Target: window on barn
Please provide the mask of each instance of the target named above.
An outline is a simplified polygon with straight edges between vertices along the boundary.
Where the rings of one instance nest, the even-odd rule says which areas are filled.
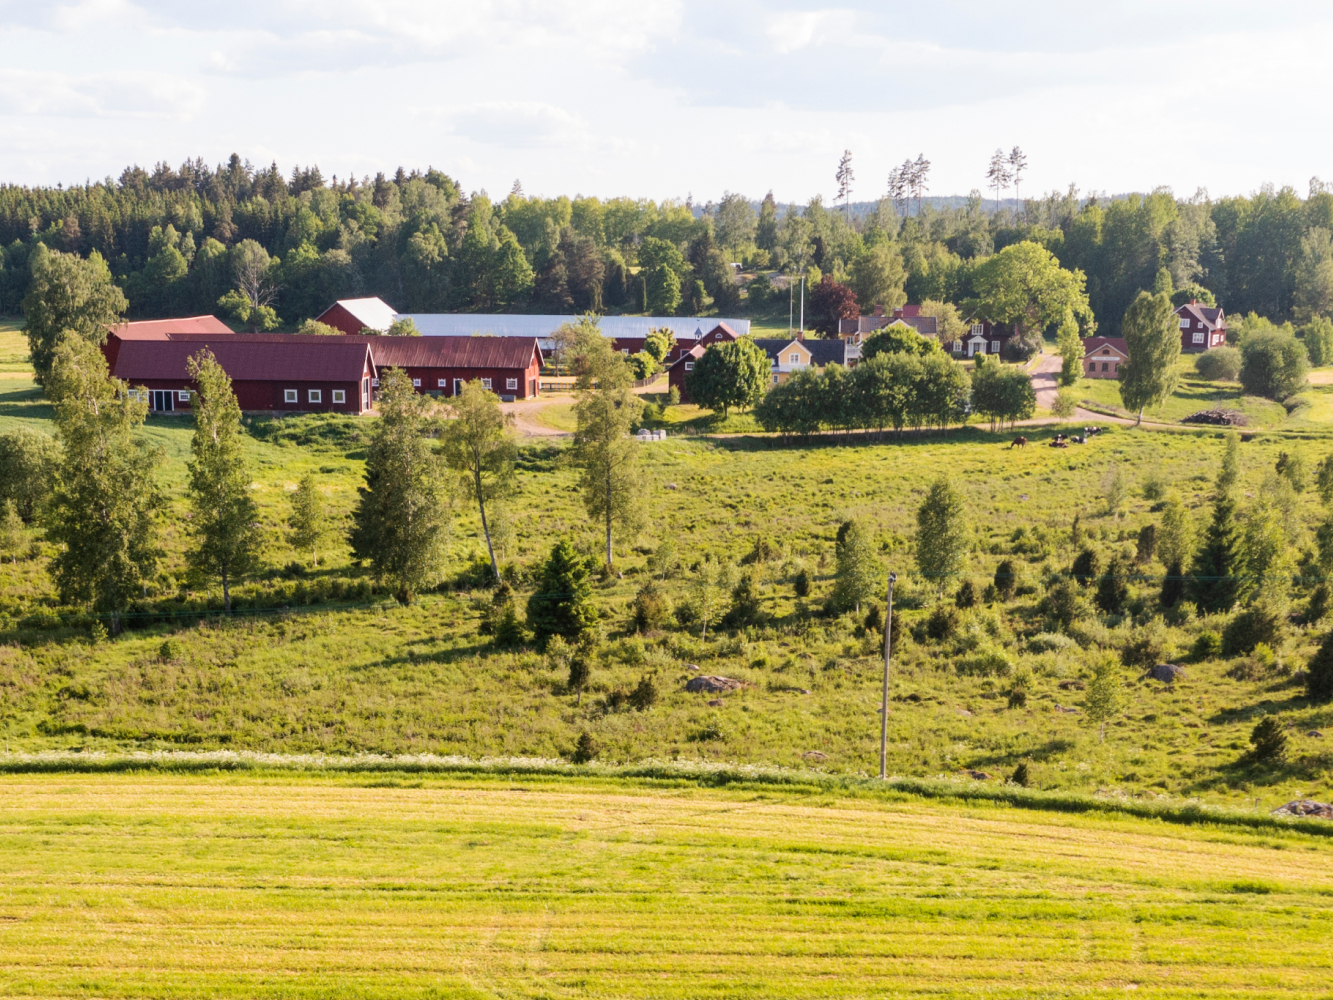
[[[622,348],[620,352],[622,355],[627,356],[630,354],[629,350],[627,349]]]
[[[299,400],[298,390],[294,389],[286,389],[284,392],[284,402],[289,403],[297,403]]]
[[[308,392],[308,402],[313,403],[318,403],[322,402],[322,390],[314,389],[310,389]]]
[[[190,399],[190,392],[187,390],[179,390],[177,394],[177,400],[184,402],[188,402]]]
[[[487,390],[492,390],[492,378],[482,378],[481,380],[483,387]]]
[[[518,390],[518,378],[506,378],[506,390]]]
[[[412,382],[414,388],[420,388],[422,383],[420,379],[413,379]]]
[[[445,388],[447,385],[447,380],[443,378],[437,379],[437,384],[439,388]]]
[[[380,383],[380,378],[375,378],[371,380],[371,385],[374,387],[379,387]]]
[[[343,404],[346,402],[346,398],[345,390],[332,390],[332,402],[335,404]]]

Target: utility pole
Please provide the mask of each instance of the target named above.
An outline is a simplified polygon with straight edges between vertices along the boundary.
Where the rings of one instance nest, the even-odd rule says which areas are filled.
[[[887,612],[885,622],[884,645],[884,664],[881,715],[880,779],[884,780],[887,776],[887,719],[889,696],[892,620],[893,610],[893,591],[897,573],[890,572],[888,576],[887,595]]]
[[[800,331],[803,336],[804,333],[804,287],[806,278],[803,273],[801,277],[800,294]]]
[[[790,284],[788,281],[789,287],[789,336],[793,328],[794,306],[794,290],[790,288]]]

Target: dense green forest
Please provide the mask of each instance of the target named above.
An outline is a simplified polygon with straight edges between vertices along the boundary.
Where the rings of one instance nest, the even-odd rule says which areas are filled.
[[[246,270],[256,293],[289,325],[315,314],[339,296],[378,295],[402,311],[573,311],[748,314],[768,309],[775,294],[787,303],[780,275],[804,272],[848,283],[864,307],[887,298],[967,302],[978,263],[1009,244],[1030,239],[1051,251],[1065,268],[1082,270],[1099,333],[1115,333],[1130,299],[1169,272],[1176,295],[1221,303],[1228,311],[1302,320],[1333,310],[1333,194],[1315,181],[1304,200],[1289,188],[1214,200],[1201,193],[1183,201],[1165,190],[1113,198],[1083,198],[1073,189],[991,212],[978,192],[957,207],[923,206],[919,214],[900,215],[889,197],[856,216],[815,199],[803,207],[731,194],[705,206],[627,198],[527,197],[518,186],[499,202],[435,170],[326,181],[318,169],[255,169],[235,156],[215,169],[196,159],[179,167],[127,168],[118,178],[71,188],[0,188],[0,313],[17,314],[29,279],[28,258],[36,246],[105,258],[135,317],[210,312]]]

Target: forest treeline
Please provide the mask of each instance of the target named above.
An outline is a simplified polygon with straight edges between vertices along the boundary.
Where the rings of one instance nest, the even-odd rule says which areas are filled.
[[[221,297],[237,287],[237,269],[262,270],[261,294],[286,324],[299,323],[341,296],[378,295],[402,311],[573,311],[751,314],[788,302],[775,274],[827,276],[852,288],[861,306],[930,299],[959,304],[975,298],[974,275],[990,254],[1026,240],[1048,249],[1065,269],[1082,271],[1099,334],[1116,334],[1127,305],[1165,269],[1178,296],[1220,303],[1228,311],[1301,321],[1333,312],[1333,193],[1315,179],[1304,199],[1291,189],[1267,187],[1250,196],[1176,198],[1169,190],[1114,198],[1082,198],[1074,188],[992,212],[978,192],[957,208],[925,207],[905,219],[886,195],[874,212],[851,218],[817,198],[804,206],[778,205],[770,194],[757,204],[737,193],[702,207],[671,200],[528,197],[517,183],[503,200],[465,191],[458,181],[436,170],[327,181],[317,168],[256,169],[236,156],[214,168],[197,159],[177,167],[127,168],[118,178],[72,187],[0,187],[0,313],[17,314],[30,278],[28,262],[34,248],[104,257],[135,318],[216,311]],[[738,281],[733,261],[762,276],[744,286]]]

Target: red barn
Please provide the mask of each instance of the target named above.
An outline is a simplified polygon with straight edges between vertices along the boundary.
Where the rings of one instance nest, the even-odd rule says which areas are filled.
[[[215,336],[230,336],[234,333],[225,323],[210,314],[201,316],[121,323],[112,327],[103,351],[109,366],[114,367],[121,344],[128,340],[150,340],[165,341],[174,333],[194,333]]]
[[[336,345],[356,344],[369,349],[376,370],[392,367],[404,368],[419,392],[452,397],[459,392],[463,382],[477,380],[505,400],[533,398],[539,395],[542,357],[536,337],[449,337],[322,336],[270,334],[232,334],[233,341],[240,344],[277,344],[297,347],[313,357]],[[202,343],[211,340],[205,334],[168,334],[171,343]],[[372,376],[372,387],[377,384],[377,377]]]
[[[388,330],[396,315],[392,307],[377,297],[339,300],[314,319],[318,322],[324,323],[349,335],[359,335],[367,329],[383,333]]]
[[[197,388],[188,373],[187,358],[207,346],[230,377],[240,409],[255,411],[331,411],[361,414],[370,409],[376,369],[369,347],[361,339],[351,343],[340,338],[300,338],[333,341],[314,351],[302,343],[292,343],[234,335],[224,338],[185,334],[168,340],[130,339],[120,345],[111,375],[129,383],[132,392],[144,392],[153,412],[170,412],[190,409],[191,392]]]

